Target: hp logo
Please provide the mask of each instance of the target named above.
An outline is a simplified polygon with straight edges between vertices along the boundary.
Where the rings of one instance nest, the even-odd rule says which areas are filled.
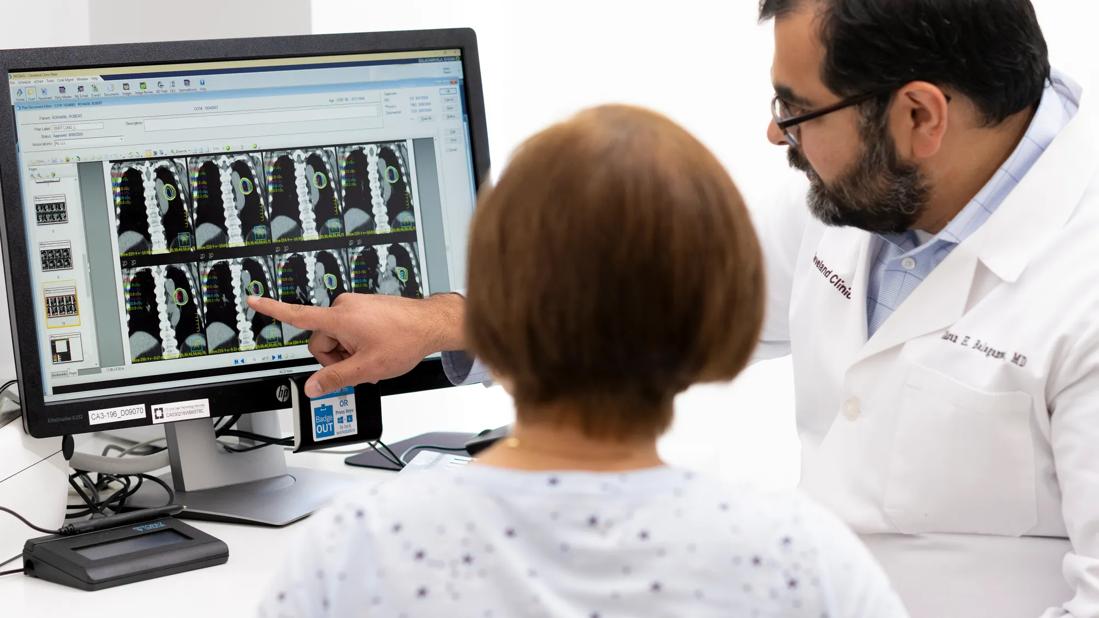
[[[290,388],[287,384],[283,384],[278,386],[275,393],[277,400],[281,403],[285,403],[289,401],[291,392],[290,393]]]

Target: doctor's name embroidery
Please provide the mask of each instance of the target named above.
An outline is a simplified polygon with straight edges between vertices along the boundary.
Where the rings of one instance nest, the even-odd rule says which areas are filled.
[[[948,331],[944,331],[940,338],[945,341],[958,345],[984,355],[985,358],[1001,360],[1008,360],[1007,352],[1003,350],[995,348],[986,341],[972,337],[968,335],[961,335]],[[1018,353],[1012,353],[1010,362],[1020,367],[1025,367],[1028,360],[1026,356]]]
[[[815,254],[813,257],[813,263],[816,268],[838,292],[848,300],[852,300],[852,292],[848,283],[842,277],[834,273],[832,269],[827,267]]]

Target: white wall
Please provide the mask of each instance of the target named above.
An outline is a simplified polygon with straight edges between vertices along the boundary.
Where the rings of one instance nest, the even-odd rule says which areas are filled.
[[[615,0],[532,3],[503,0],[406,0],[394,3],[363,0],[195,0],[172,12],[149,0],[37,0],[32,3],[7,3],[0,25],[0,46],[9,48],[128,41],[337,32],[472,26],[479,37],[491,150],[497,169],[522,138],[582,107],[610,101],[637,103],[659,109],[697,134],[729,168],[754,208],[765,208],[766,188],[792,178],[780,149],[769,146],[764,137],[770,99],[771,27],[756,25],[754,0],[689,0],[660,4]],[[734,385],[696,388],[681,399],[675,431],[691,448],[666,455],[676,461],[720,468],[727,476],[748,477],[767,485],[791,485],[797,473],[788,362],[778,361],[753,367]],[[1035,0],[1055,63],[1099,87],[1099,61],[1090,24],[1099,22],[1099,4],[1089,0]],[[0,318],[0,379],[13,374],[6,318]],[[7,314],[0,291],[0,317]]]
[[[470,26],[478,33],[491,152],[497,172],[513,148],[529,134],[583,107],[613,101],[646,105],[665,113],[695,132],[724,162],[755,209],[766,208],[765,196],[769,187],[791,179],[782,150],[766,143],[765,130],[769,120],[771,27],[757,25],[755,0],[680,0],[669,4],[616,0],[558,0],[550,4],[500,0],[406,0],[400,3],[354,0],[313,0],[314,31],[320,33]],[[663,452],[670,460],[692,466],[717,468],[724,476],[751,480],[769,486],[791,485],[796,481],[798,460],[793,420],[792,384],[789,361],[781,360],[754,366],[732,385],[697,387],[678,400],[675,432],[682,449]],[[1036,0],[1055,64],[1099,85],[1099,56],[1095,52],[1093,24],[1099,21],[1099,4],[1089,0]]]
[[[89,30],[91,43],[112,43],[308,34],[311,29],[311,13],[310,0],[192,0],[185,3],[171,4],[146,0],[91,0]]]

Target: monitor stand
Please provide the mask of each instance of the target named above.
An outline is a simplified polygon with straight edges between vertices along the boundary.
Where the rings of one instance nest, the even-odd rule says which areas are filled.
[[[159,477],[174,489],[177,502],[187,509],[178,516],[195,519],[274,526],[283,526],[304,518],[325,504],[336,494],[362,481],[359,477],[332,472],[287,467],[282,446],[270,446],[242,453],[227,452],[217,443],[211,419],[198,419],[165,424],[171,472]],[[276,412],[243,415],[236,428],[265,436],[281,436]],[[159,485],[146,480],[138,493],[128,501],[127,506],[142,507],[163,506],[167,501],[168,495]],[[248,446],[250,442],[242,439],[241,446]]]

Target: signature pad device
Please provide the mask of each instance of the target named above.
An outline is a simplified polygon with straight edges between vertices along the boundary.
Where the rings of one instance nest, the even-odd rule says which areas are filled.
[[[24,574],[84,590],[97,590],[221,564],[228,561],[228,547],[224,542],[172,517],[72,536],[53,535],[28,540],[24,546],[23,557]]]

